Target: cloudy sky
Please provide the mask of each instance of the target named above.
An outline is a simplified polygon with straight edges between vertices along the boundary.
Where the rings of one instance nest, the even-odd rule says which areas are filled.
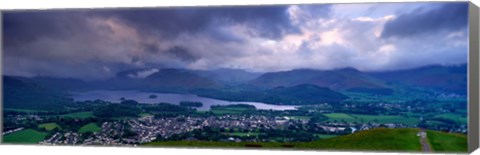
[[[329,69],[353,67],[363,71],[375,71],[403,69],[435,64],[448,65],[467,63],[468,22],[467,18],[468,2],[458,3],[386,3],[270,6],[206,7],[131,9],[28,11],[16,11],[3,13],[3,71],[5,75],[70,77],[89,79],[110,78],[120,71],[137,68],[164,67],[199,69],[235,68],[258,72],[282,71],[298,68]]]

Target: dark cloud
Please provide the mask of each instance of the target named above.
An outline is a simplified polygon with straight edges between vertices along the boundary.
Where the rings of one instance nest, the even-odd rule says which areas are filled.
[[[118,10],[100,11],[95,13],[96,15],[117,18],[141,30],[145,33],[159,32],[166,37],[174,37],[181,33],[191,33],[204,31],[206,29],[210,26],[226,25],[239,23],[248,25],[259,30],[261,36],[272,38],[277,38],[286,33],[299,32],[290,23],[287,11],[288,6],[226,6],[222,7],[204,7],[166,8],[158,8],[138,9]]]
[[[459,30],[467,26],[468,3],[464,2],[459,2],[457,3],[445,3],[439,8],[424,12],[422,9],[418,9],[412,12],[407,14],[403,14],[399,16],[395,19],[386,23],[383,31],[381,35],[384,38],[392,37],[394,36],[401,37],[405,37],[429,33],[434,33],[443,30],[452,31]]]
[[[449,62],[453,59],[460,63],[466,55],[461,52],[465,46],[467,31],[446,37],[451,31],[442,31],[438,33],[426,33],[420,37],[396,39],[380,39],[376,37],[378,28],[384,25],[384,20],[371,17],[373,21],[360,21],[338,16],[330,5],[293,5],[291,6],[247,6],[163,8],[132,9],[28,11],[8,12],[3,14],[4,49],[2,66],[5,75],[70,77],[88,79],[109,78],[121,71],[138,68],[170,67],[195,69],[240,68],[255,71],[274,71],[298,68],[308,68],[325,69],[343,67],[347,65],[377,70],[394,69],[399,66],[396,62],[412,60],[410,64],[417,66],[427,63]],[[436,32],[440,30],[453,30],[466,20],[466,15],[450,15],[461,11],[464,6],[457,3],[449,7],[438,5],[425,6],[425,11],[418,10],[400,16],[386,25],[382,37],[400,36],[418,34],[421,29],[426,32]],[[418,49],[417,44],[427,44],[426,48]],[[382,17],[391,14],[380,11]],[[404,7],[399,7],[394,10],[404,10]],[[417,51],[422,51],[423,55],[419,56]],[[437,58],[431,55],[442,55]]]
[[[175,46],[166,51],[167,54],[174,57],[174,58],[178,58],[183,61],[189,63],[194,61],[198,59],[198,56],[197,56],[192,53],[187,49],[183,47],[179,46]]]
[[[77,32],[86,32],[86,27],[84,26],[85,20],[85,15],[83,11],[79,12],[75,11],[72,12],[68,11],[50,11],[46,12],[38,11],[31,11],[27,12],[7,12],[3,14],[3,29],[5,41],[5,45],[10,46],[18,45],[24,43],[30,42],[37,39],[42,37],[46,37],[58,39],[62,39],[70,37]]]

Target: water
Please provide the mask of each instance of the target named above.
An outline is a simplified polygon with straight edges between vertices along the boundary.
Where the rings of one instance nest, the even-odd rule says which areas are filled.
[[[156,93],[152,93],[137,91],[120,91],[98,90],[94,90],[96,91],[80,92],[71,93],[74,100],[77,101],[85,101],[90,100],[92,101],[98,99],[111,102],[117,103],[121,102],[121,98],[124,98],[128,100],[134,100],[140,103],[145,103],[152,104],[164,102],[179,105],[179,102],[184,101],[191,101],[202,102],[204,106],[196,108],[199,110],[209,110],[211,105],[220,105],[243,104],[254,105],[257,109],[272,110],[294,110],[298,106],[282,105],[274,105],[257,102],[234,102],[215,99],[200,97],[196,95],[186,94],[172,94]],[[150,98],[149,95],[156,95],[156,98]]]

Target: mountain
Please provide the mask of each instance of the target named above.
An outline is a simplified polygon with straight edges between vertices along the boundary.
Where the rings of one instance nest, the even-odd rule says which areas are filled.
[[[333,103],[341,101],[349,97],[325,87],[320,87],[315,85],[307,84],[302,84],[297,86],[287,87],[279,87],[271,89],[265,90],[250,90],[224,89],[203,89],[195,90],[194,93],[200,96],[230,101],[242,101],[261,102],[270,104],[285,105],[304,105],[324,103]]]
[[[25,80],[34,82],[43,86],[48,87],[51,89],[55,89],[59,91],[76,90],[83,90],[88,89],[88,83],[82,80],[71,78],[62,78],[44,77],[36,77],[32,78],[24,79]]]
[[[143,87],[148,90],[157,91],[187,91],[195,89],[204,88],[219,88],[222,86],[211,79],[200,76],[188,70],[176,69],[161,69],[156,72],[146,77],[143,81]]]
[[[348,98],[348,97],[340,93],[331,90],[331,89],[324,87],[320,87],[316,85],[306,84],[296,85],[298,86],[286,87],[278,87],[267,91],[266,100],[274,100],[272,101],[278,100],[277,103],[280,104],[301,105],[312,104],[317,104],[326,102],[331,103],[339,102],[343,100]]]
[[[374,77],[385,81],[392,84],[404,84],[409,86],[429,88],[437,91],[441,91],[451,93],[455,93],[465,95],[467,92],[467,64],[460,65],[452,66],[447,66],[435,65],[422,67],[418,68],[394,71],[375,72],[367,73]]]
[[[260,76],[262,74],[258,73],[248,72],[244,70],[238,69],[229,69],[224,68],[220,69],[212,70],[205,71],[207,70],[197,71],[194,72],[203,77],[214,80],[221,83],[228,85],[237,84],[243,83],[254,79]]]
[[[353,68],[346,68],[342,69],[330,70],[322,71],[324,70],[303,69],[299,69],[288,71],[266,73],[248,83],[265,88],[273,88],[281,86],[287,87],[292,86],[303,84],[311,84],[316,85],[322,87],[327,87],[334,90],[359,91],[384,90],[392,90],[384,82],[369,75],[359,71]]]
[[[58,110],[63,109],[65,104],[73,102],[65,96],[67,95],[60,91],[46,87],[33,81],[21,80],[25,78],[23,78],[8,76],[3,76],[3,104],[4,108],[28,109],[45,110]]]

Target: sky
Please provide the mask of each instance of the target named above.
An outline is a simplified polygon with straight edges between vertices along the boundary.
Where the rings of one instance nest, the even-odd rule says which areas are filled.
[[[468,3],[464,2],[446,3],[432,2],[420,3],[378,3],[344,4],[286,5],[203,7],[175,7],[123,9],[94,9],[74,10],[12,11],[3,13],[3,75],[34,77],[39,76],[92,79],[101,79],[113,77],[118,72],[137,68],[183,68],[201,70],[209,70],[223,68],[241,69],[254,72],[266,72],[283,71],[301,68],[324,70],[352,67],[362,71],[381,71],[407,69],[429,65],[454,65],[467,63],[468,54]],[[158,71],[158,69],[151,69],[149,73]]]

